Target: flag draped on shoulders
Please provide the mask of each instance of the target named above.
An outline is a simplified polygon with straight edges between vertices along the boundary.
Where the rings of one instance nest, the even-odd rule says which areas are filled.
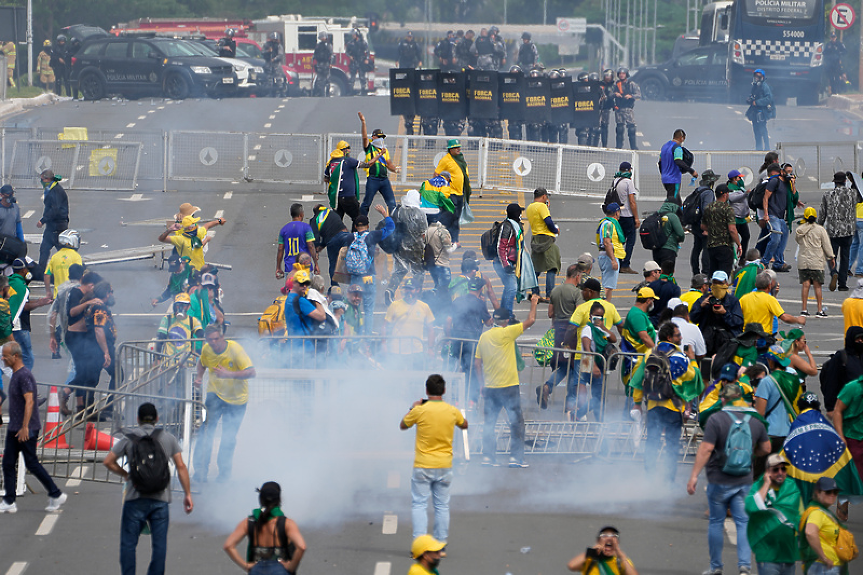
[[[445,178],[441,176],[436,176],[422,183],[420,188],[421,202],[421,207],[426,208],[430,208],[435,207],[441,210],[451,213],[455,213],[455,206],[449,198],[450,189]]]

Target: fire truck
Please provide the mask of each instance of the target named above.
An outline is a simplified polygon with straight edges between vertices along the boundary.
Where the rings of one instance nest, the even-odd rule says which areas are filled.
[[[265,41],[268,34],[277,31],[284,40],[285,64],[297,72],[302,86],[311,91],[314,74],[312,59],[319,33],[324,31],[332,39],[333,61],[330,78],[330,96],[350,95],[356,87],[350,86],[349,58],[345,49],[354,29],[358,30],[368,42],[368,20],[363,18],[305,17],[298,15],[279,15],[253,21],[253,28],[246,30],[249,37],[261,43]],[[370,53],[370,62],[372,70],[368,72],[368,85],[365,89],[370,93],[374,91],[374,55]]]

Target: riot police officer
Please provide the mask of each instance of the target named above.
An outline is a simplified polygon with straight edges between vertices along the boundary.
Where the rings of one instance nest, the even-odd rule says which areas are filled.
[[[271,32],[268,36],[262,50],[263,59],[265,60],[267,76],[272,90],[271,94],[275,96],[284,95],[287,85],[286,85],[284,73],[281,68],[283,62],[280,36],[278,32]]]
[[[476,67],[482,70],[494,70],[494,43],[487,30],[483,28],[480,33],[480,37],[475,42],[471,49],[471,51],[476,60]]]
[[[577,144],[580,146],[585,146],[589,145],[590,132],[590,128],[586,126],[582,127],[579,127],[575,129],[577,140]],[[576,76],[576,81],[582,83],[589,83],[589,74],[586,72],[581,72]]]
[[[350,79],[350,90],[355,93],[366,94],[368,87],[367,73],[369,64],[369,47],[362,34],[356,27],[352,32],[352,39],[346,44],[346,53],[350,59],[349,65]],[[354,91],[355,82],[358,76],[360,85],[358,90]]]
[[[586,145],[591,146],[597,146],[600,138],[600,116],[601,104],[600,106],[600,110],[597,110],[596,120],[596,124],[592,126],[588,129],[588,141]],[[588,82],[594,86],[598,83],[600,83],[600,77],[597,72],[593,72],[588,75]]]
[[[233,39],[236,33],[233,28],[227,28],[225,31],[225,36],[218,41],[218,52],[220,57],[227,57],[232,58],[236,57],[236,41]]]
[[[535,44],[531,40],[531,34],[525,30],[521,36],[523,44],[519,46],[517,60],[517,65],[524,69],[529,69],[536,65],[539,61],[538,51]]]
[[[623,142],[624,130],[628,134],[630,149],[637,150],[636,137],[636,126],[634,116],[634,109],[635,101],[641,98],[640,87],[630,79],[629,68],[622,67],[617,70],[617,79],[614,89],[616,132],[616,147],[623,149]]]
[[[434,55],[438,58],[439,66],[442,71],[455,71],[455,58],[453,41],[454,39],[454,33],[450,30],[445,38],[438,42],[434,49]]]
[[[419,46],[413,38],[412,32],[408,31],[405,37],[398,43],[398,60],[399,68],[407,68],[414,69],[418,67],[421,62],[421,54]]]
[[[535,141],[544,141],[543,135],[545,123],[527,122],[525,126],[526,140]],[[543,72],[540,68],[536,67],[530,71],[529,76],[531,78],[539,78],[543,76]]]
[[[312,96],[329,97],[329,91],[330,72],[333,54],[332,47],[328,40],[328,34],[323,31],[318,34],[319,41],[314,50],[312,63],[315,73],[315,77],[312,89]]]
[[[56,84],[56,94],[62,96],[65,85],[66,96],[71,96],[72,92],[70,82],[70,68],[67,64],[69,57],[67,53],[67,37],[63,34],[59,34],[56,39],[55,45],[51,48],[51,54],[50,65],[55,72]]]
[[[508,138],[511,140],[520,140],[524,139],[523,130],[524,122],[509,120],[508,123]],[[524,74],[523,69],[516,65],[513,65],[509,70],[510,73],[515,73]]]
[[[474,58],[471,50],[473,46],[475,33],[471,28],[465,32],[463,37],[459,39],[455,46],[455,55],[457,67],[460,69],[469,69],[474,67]]]
[[[610,69],[603,70],[601,85],[601,94],[599,102],[600,113],[599,118],[599,126],[593,141],[590,145],[608,148],[608,132],[611,113],[615,106],[614,91],[614,71]]]
[[[492,26],[489,30],[489,35],[492,39],[494,51],[493,54],[493,60],[494,62],[493,69],[497,71],[503,69],[506,64],[506,46],[498,28],[496,26]]]

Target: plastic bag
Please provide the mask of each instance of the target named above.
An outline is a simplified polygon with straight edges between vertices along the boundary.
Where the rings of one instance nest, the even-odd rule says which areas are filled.
[[[459,220],[459,225],[466,225],[472,223],[475,219],[473,214],[468,203],[465,203],[462,210]]]

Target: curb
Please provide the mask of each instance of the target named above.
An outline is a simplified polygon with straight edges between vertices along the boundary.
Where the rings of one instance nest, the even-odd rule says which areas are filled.
[[[51,93],[47,93],[31,98],[11,98],[0,103],[0,119],[19,113],[27,109],[58,103],[63,98]]]
[[[856,98],[840,95],[831,95],[825,102],[826,107],[838,111],[847,113],[858,119],[863,120],[863,98]]]

